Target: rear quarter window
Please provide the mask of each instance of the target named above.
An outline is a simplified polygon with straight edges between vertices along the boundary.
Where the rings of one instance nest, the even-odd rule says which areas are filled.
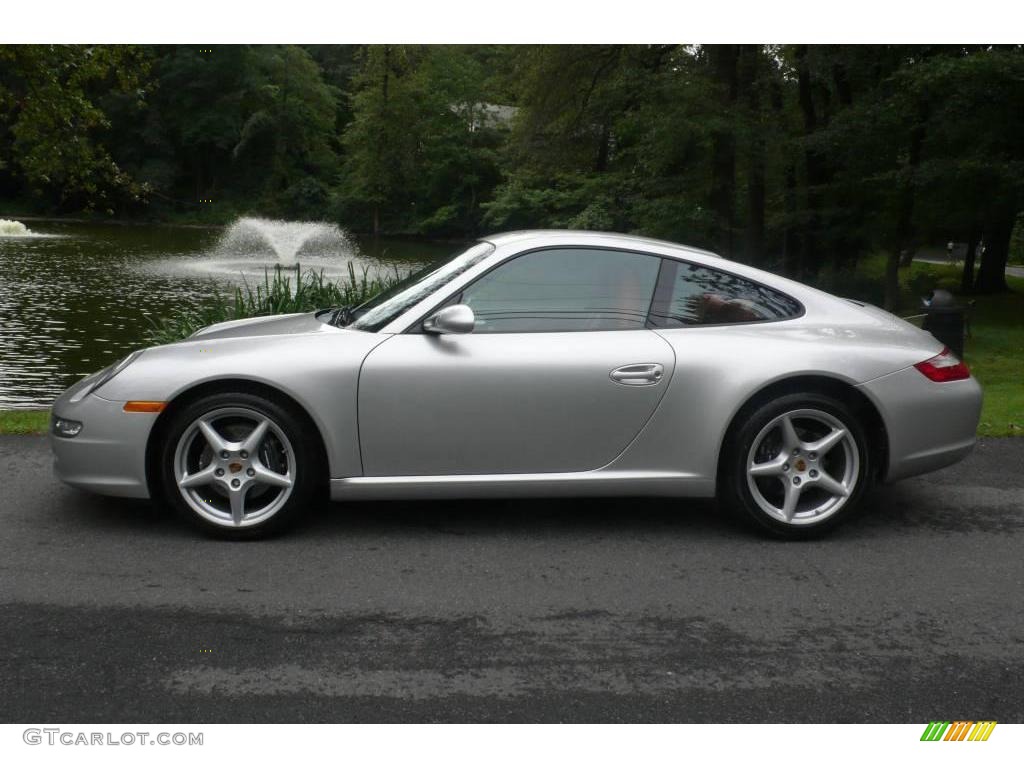
[[[655,327],[670,328],[698,325],[713,325],[777,321],[799,316],[803,311],[801,304],[785,294],[755,282],[721,270],[672,259],[665,259],[651,310],[651,322]]]

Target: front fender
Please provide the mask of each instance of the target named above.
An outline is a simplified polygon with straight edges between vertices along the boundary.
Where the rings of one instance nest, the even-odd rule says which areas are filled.
[[[291,336],[260,336],[244,338],[197,339],[149,349],[131,365],[96,392],[105,399],[122,403],[129,400],[171,401],[197,386],[223,380],[246,380],[282,391],[304,408],[322,435],[332,479],[362,475],[357,419],[358,377],[363,360],[372,349],[386,339],[386,335],[334,329],[325,325],[325,331]]]

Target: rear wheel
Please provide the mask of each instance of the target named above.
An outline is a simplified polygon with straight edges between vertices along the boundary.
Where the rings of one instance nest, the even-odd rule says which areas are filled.
[[[852,513],[869,483],[871,466],[865,433],[855,413],[841,401],[824,395],[804,394],[781,397],[756,409],[736,432],[728,451],[723,493],[727,505],[763,529],[783,538],[807,538],[832,529]]]
[[[295,413],[264,397],[250,393],[221,393],[200,398],[174,414],[166,431],[160,459],[161,476],[166,499],[179,514],[206,532],[225,538],[254,538],[283,530],[316,502],[321,469],[316,447],[303,440],[303,423]]]

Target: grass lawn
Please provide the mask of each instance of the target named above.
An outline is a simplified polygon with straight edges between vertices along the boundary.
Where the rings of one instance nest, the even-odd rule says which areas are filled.
[[[984,436],[1024,436],[1024,279],[1007,276],[1012,292],[990,296],[975,296],[975,305],[970,313],[970,336],[965,343],[965,358],[972,372],[982,385],[984,392],[983,409],[977,434]],[[904,292],[902,315],[917,313],[921,295],[933,284],[959,291],[960,269],[951,266],[916,263],[900,273]]]
[[[1007,278],[1015,291],[1009,294],[978,298],[971,320],[972,337],[966,341],[965,359],[984,388],[984,403],[978,434],[989,436],[1024,435],[1024,279]]]
[[[966,344],[965,359],[984,388],[985,399],[978,434],[984,436],[1024,436],[1024,279],[1008,277],[1011,293],[993,296],[978,296],[971,314],[971,335]],[[921,297],[933,286],[954,287],[959,286],[959,271],[956,267],[916,263],[901,271],[903,293],[901,315],[916,313]],[[862,260],[852,280],[842,276],[825,276],[823,288],[842,294],[881,304],[878,295],[857,296],[859,287],[862,293],[877,293],[884,269],[884,258],[876,256]],[[0,434],[42,434],[48,430],[49,411],[0,411]]]
[[[0,410],[0,434],[16,435],[23,434],[43,434],[48,431],[50,415],[49,410]]]

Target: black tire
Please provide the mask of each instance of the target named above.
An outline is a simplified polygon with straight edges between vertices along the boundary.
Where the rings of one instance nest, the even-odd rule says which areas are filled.
[[[856,412],[840,400],[823,394],[807,393],[781,396],[741,414],[724,447],[719,486],[720,500],[727,509],[762,531],[783,539],[806,539],[818,537],[832,530],[856,513],[858,504],[871,483],[873,470],[866,432]],[[845,429],[849,437],[820,455],[802,450],[789,461],[790,453],[783,448],[783,429],[779,419],[796,425],[797,436],[813,442],[815,423],[828,430],[830,425],[812,414],[828,415]],[[793,511],[790,523],[783,519],[785,508],[769,513],[762,505],[773,508],[787,504],[783,501],[795,477],[803,483],[801,493],[808,494],[803,502],[808,511]],[[842,464],[841,473],[857,473],[844,486],[847,495],[833,494],[818,485],[823,479],[832,479],[832,474],[824,469],[827,460],[832,468]],[[748,470],[752,461],[761,468],[761,450],[767,458],[764,464],[786,461],[778,477],[749,477]],[[813,510],[818,498],[824,498],[821,513]],[[779,441],[778,454],[774,449],[773,439]],[[828,506],[828,496],[833,498],[832,507]],[[821,471],[814,469],[820,460]],[[755,452],[755,440],[761,444]]]
[[[277,534],[293,526],[306,514],[324,503],[327,472],[321,450],[315,439],[310,439],[311,424],[305,415],[260,394],[249,392],[225,392],[202,396],[174,410],[162,432],[157,453],[160,500],[191,525],[213,537],[236,540],[262,538]],[[250,458],[244,450],[238,456],[233,452],[223,459],[202,453],[209,450],[207,439],[197,434],[197,421],[210,415],[217,430],[237,429],[236,436],[227,432],[220,436],[244,441],[246,423],[258,424],[261,418],[269,420],[267,435]],[[221,477],[197,488],[179,487],[179,471],[191,461],[200,470],[212,470],[215,461],[228,468],[219,470]],[[219,513],[232,514],[230,483],[249,485],[242,493],[241,525],[221,519]],[[245,477],[270,469],[290,481],[290,487],[282,488],[260,483],[260,477]],[[267,515],[246,514],[245,507],[254,497],[256,506],[266,497]]]

